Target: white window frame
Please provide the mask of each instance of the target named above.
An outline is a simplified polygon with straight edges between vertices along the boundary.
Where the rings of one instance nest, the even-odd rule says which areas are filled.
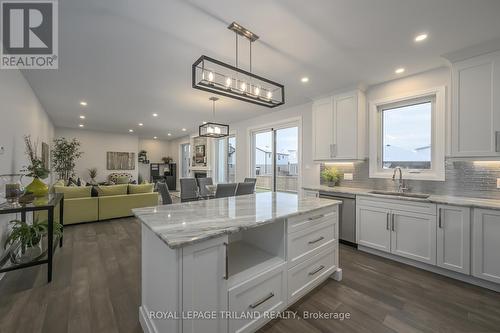
[[[236,131],[230,131],[229,136],[222,138],[217,139],[213,139],[214,162],[214,166],[213,179],[215,180],[219,180],[218,177],[220,169],[219,163],[219,156],[220,152],[217,146],[216,146],[219,140],[223,140],[223,147],[224,145],[223,152],[224,154],[222,158],[224,165],[224,178],[222,182],[224,183],[228,182],[229,171],[228,164],[228,156],[227,156],[229,144],[228,141],[230,137],[234,137],[236,139]]]
[[[389,106],[401,107],[401,106],[414,104],[415,100],[429,98],[434,100],[431,119],[432,123],[431,134],[431,169],[403,169],[403,177],[407,179],[441,181],[445,180],[446,111],[446,90],[444,86],[424,90],[416,91],[392,97],[369,102],[370,140],[369,145],[369,178],[392,178],[394,169],[382,168],[382,111]]]

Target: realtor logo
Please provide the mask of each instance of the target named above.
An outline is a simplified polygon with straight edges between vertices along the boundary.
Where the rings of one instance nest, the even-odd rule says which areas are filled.
[[[58,49],[57,0],[50,0],[14,1],[1,1],[1,8],[1,51],[0,68],[5,69],[15,68],[24,69],[58,69]]]

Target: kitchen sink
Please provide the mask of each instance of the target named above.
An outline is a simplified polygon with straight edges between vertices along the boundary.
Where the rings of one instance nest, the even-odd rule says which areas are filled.
[[[375,194],[384,195],[395,196],[406,197],[423,199],[427,199],[430,195],[431,194],[415,193],[402,192],[390,191],[372,191],[368,193]]]

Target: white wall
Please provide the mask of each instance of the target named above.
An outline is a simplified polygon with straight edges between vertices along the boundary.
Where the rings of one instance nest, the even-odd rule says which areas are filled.
[[[263,126],[274,123],[286,121],[288,119],[300,117],[302,121],[302,146],[300,147],[301,157],[301,171],[302,185],[315,185],[319,184],[319,164],[313,162],[312,149],[312,103],[305,104],[274,112],[230,125],[230,130],[236,132],[236,152],[237,156],[236,169],[236,181],[242,181],[246,177],[250,176],[249,169],[251,144],[248,129]]]
[[[106,170],[106,152],[133,152],[137,155],[139,148],[139,138],[133,135],[109,133],[94,131],[77,129],[63,128],[56,128],[55,137],[64,137],[68,139],[76,138],[80,141],[83,154],[81,158],[76,161],[76,175],[86,181],[90,180],[88,173],[88,169],[94,167],[98,169],[97,181],[105,181],[110,173],[117,172],[124,172],[131,173],[136,181],[138,177],[138,163],[136,159],[135,170]]]
[[[54,134],[54,128],[50,119],[40,104],[36,96],[19,70],[0,70],[0,147],[4,147],[4,152],[0,156],[0,174],[19,173],[22,167],[26,164],[25,149],[23,138],[24,134],[30,134],[33,140],[39,140],[39,150],[42,141],[51,144]],[[15,216],[0,216],[0,254],[3,250],[3,246],[6,235],[6,226],[8,221]],[[25,184],[28,184],[30,180],[26,179]]]

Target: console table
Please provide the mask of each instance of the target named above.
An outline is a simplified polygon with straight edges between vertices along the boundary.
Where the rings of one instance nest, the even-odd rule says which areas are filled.
[[[7,203],[0,204],[0,215],[7,214],[16,214],[20,213],[21,217],[21,221],[26,222],[26,217],[28,212],[47,211],[48,224],[47,243],[47,251],[38,259],[29,262],[16,264],[12,263],[8,260],[10,256],[10,252],[13,250],[12,247],[6,250],[4,257],[0,262],[0,273],[6,272],[38,265],[47,264],[47,279],[50,284],[52,277],[53,258],[54,252],[57,247],[57,240],[54,242],[53,228],[54,224],[54,212],[57,205],[59,204],[59,223],[64,226],[64,217],[63,213],[64,209],[64,195],[60,193],[50,194],[45,197],[35,199],[34,202],[27,204],[20,204],[14,205]],[[62,247],[63,241],[62,234],[59,238],[59,246]]]

